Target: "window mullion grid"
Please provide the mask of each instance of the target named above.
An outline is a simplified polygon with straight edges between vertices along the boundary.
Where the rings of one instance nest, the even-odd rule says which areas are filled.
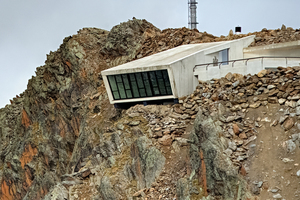
[[[144,80],[143,73],[140,72],[136,73],[132,73],[133,76],[135,80],[131,80],[130,75],[130,74],[120,74],[121,80],[121,82],[117,82],[117,78],[115,77],[118,75],[111,75],[116,84],[117,91],[113,91],[110,84],[111,91],[112,91],[114,97],[114,92],[118,93],[120,99],[129,99],[125,85],[123,75],[125,75],[127,78],[129,85],[130,89],[129,87],[128,91],[131,91],[132,98],[142,98],[140,89],[143,89],[145,93],[145,97],[159,96],[163,96],[162,91],[164,87],[167,96],[168,94],[166,83],[171,81],[168,80],[168,72],[167,74],[163,73],[163,70],[156,70],[158,71],[153,71],[154,78],[156,82],[158,91],[159,91],[159,94],[155,94],[154,86],[151,80],[150,73],[150,71],[145,72],[145,78]],[[126,98],[121,98],[120,88],[118,84],[119,83],[123,85],[123,86]],[[145,82],[147,78],[148,79],[149,85],[152,95],[153,96],[149,95],[148,94]],[[134,94],[133,86],[132,84],[134,81],[137,87],[137,92],[139,96],[140,97],[135,97]],[[137,75],[138,73],[140,74],[142,86],[140,87],[138,83]],[[159,79],[157,73],[159,71],[160,71],[162,76],[161,79]],[[159,80],[161,80],[162,82],[160,85]],[[170,83],[168,87],[171,87]]]

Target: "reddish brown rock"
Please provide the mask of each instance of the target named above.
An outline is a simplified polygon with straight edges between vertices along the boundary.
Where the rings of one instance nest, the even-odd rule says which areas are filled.
[[[158,142],[161,144],[165,146],[169,146],[172,145],[173,139],[171,135],[164,135],[162,138],[158,139]]]
[[[239,138],[243,139],[247,139],[248,138],[245,132],[239,134]]]
[[[244,176],[246,176],[247,172],[243,164],[240,169],[240,174]]]
[[[175,106],[173,109],[175,110],[173,111],[179,114],[183,114],[184,112],[179,108],[181,107]]]
[[[230,71],[228,74],[226,74],[225,78],[229,81],[231,81],[232,77],[233,79],[233,75]]]
[[[211,98],[213,101],[218,101],[219,99],[219,98],[217,93],[214,93]]]
[[[8,183],[4,180],[3,179],[1,186],[1,190],[0,199],[3,200],[15,200],[15,198],[14,194],[16,189],[14,184],[10,182]]]
[[[31,144],[28,144],[25,148],[25,149],[20,160],[22,168],[24,169],[24,167],[27,163],[31,162],[33,158],[38,152],[36,147],[32,147]]]
[[[23,109],[22,114],[22,125],[27,128],[31,125],[31,122],[28,116],[26,111]]]
[[[89,169],[86,170],[81,174],[82,178],[86,178],[87,177],[91,174],[91,170]]]
[[[267,70],[263,70],[261,71],[256,75],[261,78],[262,77],[263,77],[267,74]]]
[[[295,122],[294,121],[292,118],[287,118],[289,119],[285,120],[284,124],[283,122],[283,127],[285,130],[289,130],[293,127]]]
[[[268,100],[268,102],[274,104],[278,103],[278,101],[277,97],[269,97]]]
[[[240,132],[240,130],[238,129],[240,129],[237,124],[233,124],[233,125],[232,127],[234,132],[237,136]]]

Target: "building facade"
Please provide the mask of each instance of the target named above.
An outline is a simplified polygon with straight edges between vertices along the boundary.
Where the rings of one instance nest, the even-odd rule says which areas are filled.
[[[144,102],[156,100],[175,99],[192,93],[198,84],[199,80],[205,81],[214,78],[220,78],[230,72],[244,74],[255,74],[265,68],[269,68],[283,66],[280,62],[290,66],[299,65],[300,57],[300,41],[290,42],[287,44],[283,43],[256,47],[248,47],[254,40],[255,36],[253,35],[236,40],[208,43],[192,44],[184,45],[149,56],[121,65],[102,71],[103,78],[108,95],[111,104],[115,104],[135,102]]]

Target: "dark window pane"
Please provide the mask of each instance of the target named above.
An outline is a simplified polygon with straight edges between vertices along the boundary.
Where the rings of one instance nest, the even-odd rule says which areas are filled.
[[[113,92],[113,96],[115,100],[120,99],[119,93],[117,92]]]
[[[158,85],[157,84],[155,72],[149,72],[150,76],[151,83],[153,87],[157,87]]]
[[[153,89],[154,93],[154,96],[160,95],[160,93],[158,87],[154,87]]]
[[[146,94],[145,89],[139,89],[141,97],[146,97]]]
[[[130,80],[131,81],[135,81],[135,75],[133,74],[129,74]]]
[[[148,96],[152,96],[152,92],[150,83],[148,77],[147,73],[145,71],[143,74],[143,78],[144,82],[147,95]]]
[[[127,75],[122,75],[123,80],[124,84],[126,90],[131,88],[130,87],[129,81]]]
[[[138,89],[137,84],[136,82],[131,82],[133,94],[134,97],[136,98],[140,97]]]
[[[132,98],[132,92],[130,90],[126,90],[127,98]]]
[[[163,79],[164,77],[166,87],[169,86],[170,86],[169,76],[168,75],[167,70],[164,70],[162,71],[163,75]]]
[[[157,80],[158,79],[162,79],[163,78],[162,73],[161,71],[156,71]]]
[[[160,90],[162,95],[166,95],[166,89],[164,84],[164,80],[162,79],[158,79],[158,83],[159,87]]]
[[[171,87],[166,87],[167,93],[168,95],[172,95],[172,92]]]
[[[140,88],[144,88],[144,86],[142,78],[141,73],[136,73],[136,77],[139,89]]]
[[[116,91],[117,89],[117,87],[114,76],[108,76],[109,83],[112,90],[112,91]]]
[[[115,76],[116,78],[116,82],[118,83],[122,82],[122,80],[121,75],[117,75]]]
[[[121,99],[125,99],[126,97],[125,90],[123,84],[124,83],[118,83],[119,92],[121,97]]]

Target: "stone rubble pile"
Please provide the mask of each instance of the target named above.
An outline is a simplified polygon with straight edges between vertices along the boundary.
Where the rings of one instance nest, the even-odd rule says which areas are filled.
[[[294,29],[290,27],[286,27],[285,25],[282,25],[281,29],[269,30],[268,30],[265,28],[260,31],[255,33],[256,36],[255,41],[249,46],[258,46],[271,44],[276,43],[290,42],[293,41],[300,40],[300,29]]]
[[[263,70],[256,75],[244,75],[228,73],[225,77],[200,83],[194,93],[179,100],[179,104],[172,105],[169,109],[163,107],[153,106],[140,106],[138,105],[127,110],[128,115],[135,116],[134,113],[142,113],[148,119],[151,132],[153,138],[157,139],[160,144],[168,146],[172,145],[173,140],[188,143],[188,140],[181,137],[184,133],[188,125],[191,124],[197,113],[200,109],[208,115],[214,116],[223,123],[223,136],[228,139],[228,147],[224,152],[232,161],[236,165],[241,167],[241,163],[248,158],[248,144],[256,139],[257,129],[261,127],[261,122],[270,122],[271,127],[279,125],[285,130],[291,129],[295,123],[294,116],[300,116],[300,67],[293,67],[283,68],[279,67],[277,71]],[[249,109],[255,109],[259,107],[277,103],[286,106],[285,114],[280,119],[272,121],[266,117],[266,118],[259,117],[255,120],[245,117]],[[293,136],[293,139],[286,142],[290,152],[297,145],[292,144],[299,139]]]
[[[225,41],[237,39],[251,35],[253,35],[252,33],[236,35],[231,30],[228,36],[222,36],[218,37],[213,35],[206,32],[200,32],[196,29],[192,30],[184,27],[183,28],[171,29],[166,29],[160,32],[153,32],[152,30],[148,30],[145,35],[145,38],[142,44],[142,46],[137,52],[136,58],[140,58],[146,56],[159,52],[172,48],[182,45],[188,44],[205,43],[212,42]]]
[[[181,137],[184,133],[187,127],[190,123],[191,119],[194,119],[198,110],[197,104],[191,107],[187,108],[180,104],[177,104],[173,106],[170,105],[166,107],[166,106],[149,105],[147,106],[137,105],[130,108],[127,112],[128,116],[132,118],[138,116],[142,115],[149,121],[150,135],[151,137],[158,140],[159,143],[165,146],[170,146],[174,140],[187,143],[187,141]],[[132,125],[134,121],[130,121],[127,125]],[[134,125],[138,125],[135,122]]]
[[[149,29],[145,31],[144,35],[145,37],[141,45],[141,49],[137,50],[136,58],[140,58],[156,53],[172,48],[182,45],[187,44],[205,43],[214,42],[225,41],[238,39],[252,35],[256,35],[255,40],[250,46],[258,46],[271,44],[276,43],[280,43],[293,41],[300,40],[300,29],[294,29],[290,27],[286,28],[286,26],[282,25],[281,29],[269,30],[265,28],[260,31],[246,34],[234,34],[232,30],[230,30],[229,34],[226,36],[221,35],[220,37],[215,36],[206,32],[200,32],[195,29],[193,30],[185,28],[171,29],[166,29],[160,32],[156,30]]]
[[[223,134],[226,138],[230,139],[228,143],[228,148],[224,151],[231,159],[234,164],[241,166],[241,162],[249,157],[248,151],[250,147],[246,146],[252,141],[256,139],[257,129],[261,127],[261,122],[270,122],[270,126],[275,126],[280,125],[286,132],[294,126],[296,121],[296,117],[300,115],[300,67],[298,67],[278,68],[278,71],[264,70],[253,76],[249,75],[245,76],[229,73],[223,78],[200,83],[195,92],[188,98],[193,99],[194,97],[202,110],[206,110],[208,115],[216,115],[223,124]],[[259,117],[255,120],[244,117],[250,108],[255,109],[261,106],[266,106],[269,104],[280,104],[286,106],[282,117],[272,121],[267,117],[263,118]],[[298,141],[297,134],[292,136],[292,139],[287,141],[286,146],[289,153],[296,148],[295,141]]]

